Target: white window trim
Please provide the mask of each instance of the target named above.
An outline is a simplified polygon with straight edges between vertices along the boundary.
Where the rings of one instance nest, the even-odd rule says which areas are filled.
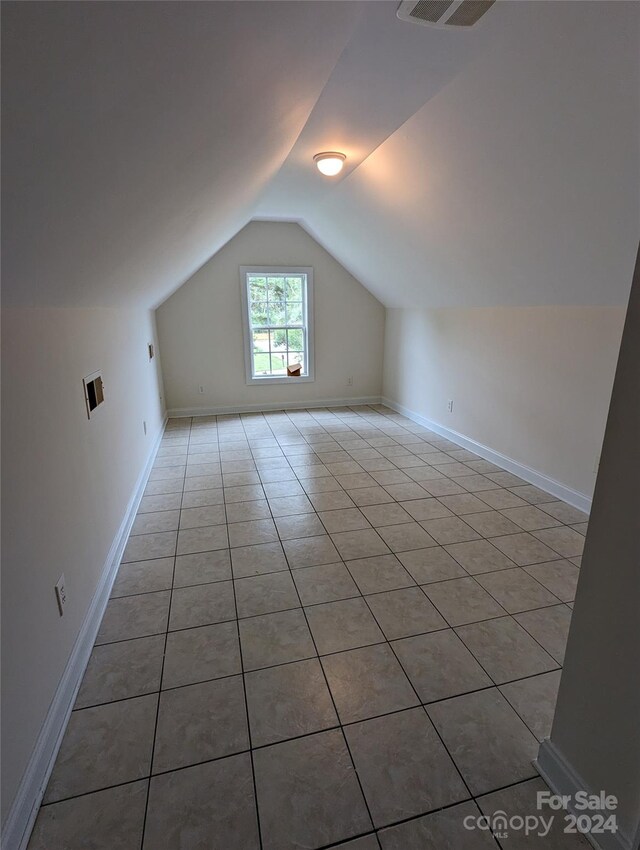
[[[269,384],[289,384],[315,381],[314,350],[314,308],[313,267],[240,266],[240,274],[245,366],[245,379],[247,385]],[[247,278],[247,274],[286,275],[305,274],[307,281],[304,308],[306,331],[306,353],[308,368],[308,374],[300,377],[280,376],[254,376],[252,366],[253,361],[252,354]]]

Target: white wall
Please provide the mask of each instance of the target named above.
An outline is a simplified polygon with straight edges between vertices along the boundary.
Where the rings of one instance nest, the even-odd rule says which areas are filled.
[[[567,307],[539,307],[531,308],[503,308],[419,310],[387,310],[383,396],[424,417],[464,435],[591,498],[595,477],[595,465],[600,451],[625,312],[623,308]],[[455,402],[452,414],[446,410],[449,398]]]
[[[551,738],[541,746],[539,763],[559,794],[576,791],[566,766],[578,776],[581,787],[594,794],[603,790],[618,797],[617,820],[623,839],[607,841],[607,834],[593,837],[605,847],[637,848],[640,844],[640,698],[638,604],[640,597],[640,538],[638,534],[638,513],[640,502],[640,454],[636,449],[640,426],[640,257],[639,253],[605,433],[602,457],[582,562]]]
[[[170,410],[209,409],[253,405],[257,406],[379,396],[381,389],[384,325],[384,310],[381,304],[296,223],[256,222],[249,224],[158,309],[156,314],[162,355],[167,404]],[[315,382],[266,386],[246,385],[245,379],[239,265],[262,265],[277,266],[310,266],[314,267],[315,315]],[[353,376],[353,386],[347,386],[347,376]],[[201,384],[205,390],[204,395],[197,392]]]
[[[106,559],[163,420],[158,359],[148,360],[147,343],[154,340],[153,314],[145,310],[18,308],[3,310],[2,499],[3,510],[2,559],[2,816],[5,820],[104,567]],[[105,387],[105,402],[88,421],[81,379],[101,368]],[[64,617],[59,617],[53,587],[64,572],[68,599]]]

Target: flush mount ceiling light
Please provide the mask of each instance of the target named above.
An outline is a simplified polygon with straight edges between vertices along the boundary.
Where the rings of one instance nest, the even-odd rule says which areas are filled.
[[[319,171],[326,176],[335,176],[342,170],[346,155],[339,152],[323,152],[316,154],[313,158]]]

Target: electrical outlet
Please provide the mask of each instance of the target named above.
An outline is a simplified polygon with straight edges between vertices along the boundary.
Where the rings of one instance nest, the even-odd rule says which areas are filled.
[[[143,429],[145,436],[147,433],[147,425],[146,421],[143,420]]]
[[[448,412],[451,413],[453,412],[453,407],[454,403],[452,399],[450,399],[449,401],[448,399],[447,408]]]
[[[200,384],[198,390],[199,394],[204,394],[204,386]]]
[[[63,616],[64,612],[64,608],[67,600],[65,584],[65,578],[63,574],[58,581],[55,587],[55,592],[60,616]]]
[[[353,377],[351,376],[350,375],[347,379],[347,386],[353,386]]]

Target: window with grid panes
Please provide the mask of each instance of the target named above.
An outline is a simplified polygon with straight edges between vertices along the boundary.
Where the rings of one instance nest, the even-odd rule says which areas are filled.
[[[248,383],[267,382],[288,382],[313,379],[312,278],[312,268],[279,268],[241,267],[241,275],[244,322],[246,378]],[[301,365],[300,377],[291,378],[287,374],[288,366]]]

